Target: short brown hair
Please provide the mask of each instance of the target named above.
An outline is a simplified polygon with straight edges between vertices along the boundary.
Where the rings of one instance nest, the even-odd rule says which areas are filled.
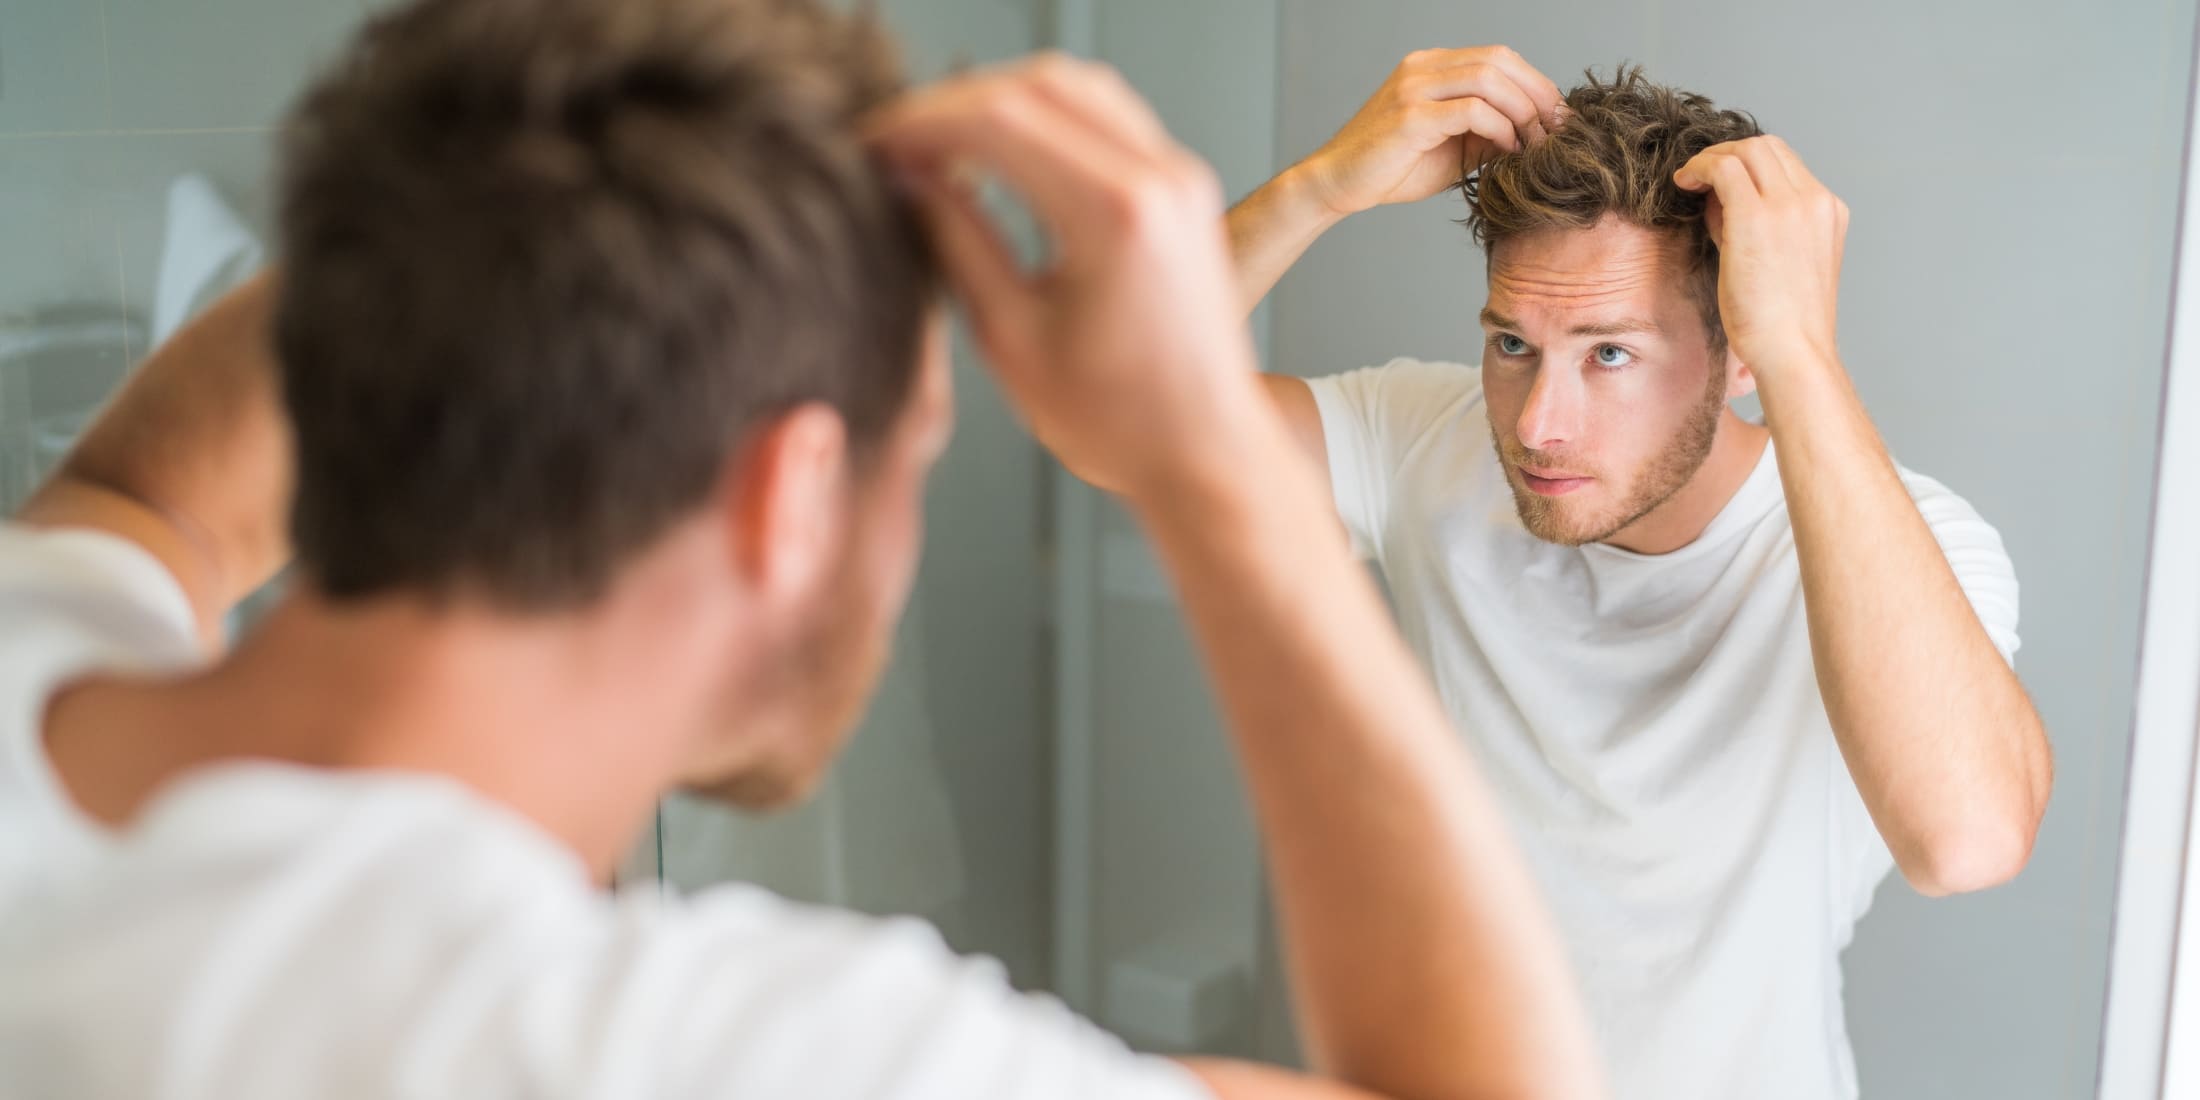
[[[902,87],[895,51],[870,14],[838,15],[819,0],[419,0],[374,22],[296,107],[284,134],[278,351],[300,462],[292,525],[301,570],[322,593],[337,600],[391,592],[476,596],[515,610],[556,610],[592,602],[628,558],[702,503],[752,426],[805,402],[825,402],[842,414],[859,457],[890,429],[909,396],[937,279],[918,219],[865,149],[861,119]]]
[[[1717,304],[1718,255],[1704,222],[1705,196],[1678,188],[1672,175],[1690,159],[1712,145],[1749,138],[1763,133],[1752,115],[1717,108],[1708,97],[1649,82],[1639,66],[1621,65],[1610,82],[1601,81],[1592,69],[1565,97],[1566,118],[1546,139],[1515,152],[1496,155],[1463,182],[1470,213],[1465,222],[1487,254],[1506,239],[1549,228],[1587,229],[1609,214],[1638,227],[1675,233],[1685,247],[1692,293],[1703,310],[1715,352],[1725,345]]]

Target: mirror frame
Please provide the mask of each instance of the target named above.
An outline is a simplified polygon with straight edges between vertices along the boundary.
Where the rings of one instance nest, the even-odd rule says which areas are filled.
[[[2188,94],[2157,461],[2123,831],[2096,1097],[2100,1100],[2152,1100],[2200,1095],[2200,875],[2193,862],[2200,853],[2200,819],[2193,815],[2196,740],[2200,740],[2200,176],[2194,160],[2200,149],[2200,32],[2195,32],[2193,87]]]

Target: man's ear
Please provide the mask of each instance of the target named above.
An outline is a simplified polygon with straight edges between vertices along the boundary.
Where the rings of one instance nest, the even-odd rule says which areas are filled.
[[[1735,356],[1730,345],[1723,355],[1723,365],[1727,378],[1726,399],[1730,402],[1752,394],[1757,389],[1753,371]]]
[[[848,521],[849,461],[845,423],[836,410],[810,402],[761,425],[733,458],[725,483],[731,490],[728,515],[736,567],[760,599],[769,602],[806,600],[833,570]]]

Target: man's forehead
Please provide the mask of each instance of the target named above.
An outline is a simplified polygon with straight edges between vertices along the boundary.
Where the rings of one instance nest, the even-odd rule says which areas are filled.
[[[1484,313],[1517,320],[1529,314],[1612,315],[1604,320],[1624,320],[1626,315],[1656,317],[1685,302],[1685,289],[1681,284],[1685,256],[1676,237],[1608,219],[1589,229],[1546,229],[1501,242],[1492,249],[1489,267],[1489,307]]]

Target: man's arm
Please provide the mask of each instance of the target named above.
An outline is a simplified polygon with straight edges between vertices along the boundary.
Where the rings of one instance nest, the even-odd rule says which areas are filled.
[[[879,125],[880,144],[916,183],[972,327],[1003,386],[1043,441],[1080,477],[1122,495],[1160,547],[1217,687],[1265,841],[1302,1022],[1321,1080],[1238,1066],[1193,1066],[1224,1100],[1337,1100],[1361,1089],[1400,1100],[1601,1095],[1600,1075],[1561,946],[1493,802],[1321,500],[1318,475],[1256,384],[1250,336],[1237,314],[1213,173],[1171,142],[1142,102],[1110,72],[1058,57],[944,84],[894,109]],[[1053,267],[1036,278],[1023,273],[958,180],[971,165],[996,174],[1028,199],[1055,241]]]
[[[14,519],[33,526],[94,528],[126,538],[147,550],[174,575],[194,610],[202,637],[211,645],[220,641],[222,619],[236,602],[265,582],[289,556],[284,509],[291,489],[291,442],[277,395],[278,380],[270,345],[274,284],[265,273],[228,295],[158,348],[113,398],[49,480],[22,507]]]
[[[1479,163],[1497,150],[1515,150],[1542,137],[1562,116],[1562,96],[1555,84],[1506,46],[1429,50],[1409,54],[1346,125],[1321,148],[1266,183],[1227,211],[1225,227],[1236,274],[1239,310],[1248,315],[1322,234],[1349,215],[1379,205],[1423,200],[1458,184],[1463,169]],[[1327,467],[1322,428],[1313,398],[1301,379],[1269,374],[1263,381],[1300,447],[1321,470]]]
[[[1304,379],[1284,374],[1261,374],[1260,381],[1296,448],[1320,475],[1316,478],[1322,502],[1329,510],[1334,511],[1334,493],[1328,472],[1327,439],[1313,392]]]
[[[1248,315],[1321,234],[1349,215],[1383,204],[1420,201],[1457,185],[1464,172],[1498,151],[1515,151],[1560,123],[1563,96],[1553,83],[1506,46],[1430,49],[1408,55],[1347,124],[1324,146],[1262,186],[1227,212],[1226,226],[1236,267],[1241,312]]]
[[[2051,787],[2051,754],[2041,721],[2012,669],[1994,646],[1861,405],[1836,352],[1833,321],[1847,208],[1815,179],[1783,141],[1767,137],[1712,147],[1675,176],[1684,188],[1713,191],[1712,227],[1721,255],[1719,302],[1733,352],[1753,373],[1774,441],[1797,546],[1817,678],[1837,740],[1868,809],[1907,880],[1922,893],[1937,895],[1987,888],[2010,879],[2026,864]]]

